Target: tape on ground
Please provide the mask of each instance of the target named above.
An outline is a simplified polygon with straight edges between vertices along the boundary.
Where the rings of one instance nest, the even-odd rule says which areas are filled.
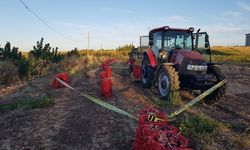
[[[138,120],[138,118],[134,116],[133,116],[129,113],[119,108],[101,100],[93,97],[84,93],[81,92],[75,89],[60,79],[56,77],[54,78],[59,81],[62,84],[72,90],[78,93],[82,96],[89,99],[90,100],[98,104],[99,105],[104,107],[110,110],[118,113],[136,120]],[[176,116],[186,110],[190,107],[198,102],[211,93],[217,89],[222,86],[226,83],[226,80],[223,80],[203,93],[201,94],[191,101],[169,115],[166,116],[171,119],[172,118]]]
[[[191,101],[184,105],[179,109],[175,111],[169,115],[168,116],[167,114],[168,118],[172,118],[176,116],[186,110],[190,107],[198,102],[210,94],[217,89],[222,86],[226,83],[226,80],[224,80],[218,83],[214,86],[209,89],[195,98]]]
[[[87,94],[81,92],[72,87],[66,83],[62,80],[56,77],[55,78],[55,79],[68,88],[78,93],[82,96],[96,103],[97,104],[110,110],[118,113],[131,118],[137,120],[138,120],[138,118],[134,116],[133,116],[129,113],[117,107],[110,104],[99,99],[93,97]]]

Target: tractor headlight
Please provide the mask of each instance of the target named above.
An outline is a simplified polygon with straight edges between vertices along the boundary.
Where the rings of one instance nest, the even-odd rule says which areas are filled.
[[[167,59],[168,53],[165,51],[160,51],[159,53],[159,57],[163,59]]]
[[[207,66],[203,65],[190,65],[190,63],[187,67],[187,70],[192,71],[207,71]]]

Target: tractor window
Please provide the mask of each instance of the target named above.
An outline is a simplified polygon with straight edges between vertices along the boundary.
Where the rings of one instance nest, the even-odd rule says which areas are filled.
[[[191,32],[181,31],[168,31],[165,33],[164,40],[164,49],[169,51],[173,49],[181,49],[192,50],[193,46],[192,45],[192,36]]]
[[[154,43],[152,47],[152,49],[154,52],[155,56],[158,56],[159,52],[159,51],[162,47],[162,32],[156,32],[154,33],[153,34],[153,43]]]
[[[197,51],[203,55],[206,60],[209,60],[210,58],[210,53],[208,53],[209,45],[210,44],[206,42],[205,38],[207,34],[206,32],[201,32],[203,33],[199,33],[198,36],[198,41],[197,41],[196,41],[197,39],[197,33],[194,34],[195,40],[197,43],[198,42],[197,50]]]
[[[140,44],[139,51],[142,52],[146,49],[148,48],[149,44],[149,36],[140,36]]]
[[[199,52],[203,54],[206,54],[205,41],[205,34],[199,34],[198,47],[197,47]]]

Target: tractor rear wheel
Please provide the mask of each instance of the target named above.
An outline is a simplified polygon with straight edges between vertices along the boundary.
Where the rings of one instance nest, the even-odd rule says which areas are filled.
[[[164,66],[160,68],[157,79],[158,91],[161,98],[165,100],[170,100],[172,94],[173,94],[179,90],[180,88],[179,76],[178,74],[173,67],[174,66]]]
[[[141,77],[143,86],[145,88],[151,88],[154,77],[154,73],[152,68],[151,68],[149,60],[147,55],[144,55],[142,62],[142,63],[141,67],[142,71]]]
[[[217,103],[224,95],[226,91],[226,84],[224,84],[224,85],[220,87],[209,95],[204,98],[206,104],[211,105]],[[223,73],[221,72],[219,68],[215,66],[212,66],[208,68],[208,74],[212,74],[216,76],[217,80],[216,84],[225,79],[225,77]]]

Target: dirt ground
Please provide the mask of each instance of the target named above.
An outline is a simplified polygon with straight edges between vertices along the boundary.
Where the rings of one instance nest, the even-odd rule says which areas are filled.
[[[52,97],[56,103],[53,107],[40,109],[26,110],[21,109],[0,113],[0,149],[21,149],[25,148],[36,149],[102,149],[117,149],[122,150],[131,149],[136,132],[137,122],[133,120],[99,106],[85,98],[77,95],[69,89],[65,88],[61,89],[51,89],[51,83],[53,76],[47,76],[35,80],[23,86],[17,86],[17,88],[9,90],[5,90],[5,94],[0,93],[0,104],[18,100],[22,98],[39,97],[46,95]],[[230,65],[222,65],[222,70],[225,74],[228,81],[228,86],[227,93],[224,99],[214,106],[208,106],[200,103],[188,111],[196,113],[202,112],[219,121],[233,126],[232,130],[224,133],[209,147],[203,147],[201,142],[197,143],[195,149],[232,149],[240,140],[241,135],[244,134],[250,123],[250,68]],[[148,90],[144,90],[138,82],[133,81],[130,77],[126,76],[124,70],[120,69],[114,69],[112,77],[113,87],[113,97],[106,101],[135,115],[136,115],[144,105],[153,105],[152,98],[153,94]],[[93,78],[86,78],[84,75],[71,77],[71,85],[78,90],[95,97],[101,98],[100,91],[99,71],[96,72],[97,77]],[[160,108],[167,113],[173,110],[166,108]],[[250,147],[243,147],[243,149],[250,149]],[[114,64],[119,66],[121,64]]]

